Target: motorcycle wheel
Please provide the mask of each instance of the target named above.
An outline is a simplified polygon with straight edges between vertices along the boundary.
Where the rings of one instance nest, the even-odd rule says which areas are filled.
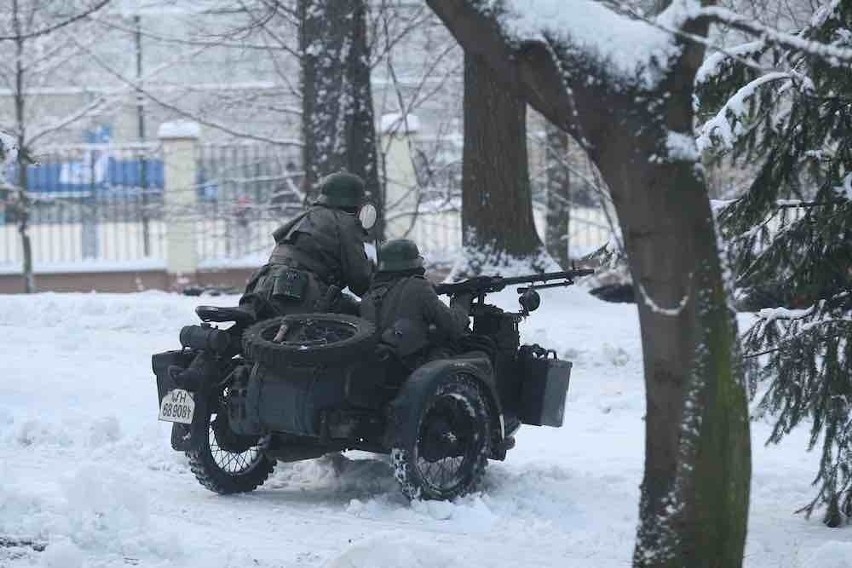
[[[391,452],[395,475],[405,496],[410,499],[449,500],[474,491],[482,479],[491,447],[490,422],[490,411],[476,382],[463,374],[449,376],[424,397],[418,408],[405,419],[416,421],[415,427],[403,430],[418,433],[411,439],[410,435],[399,440]]]
[[[307,365],[345,363],[357,358],[373,349],[376,343],[375,326],[366,319],[340,314],[314,313],[312,314],[294,314],[262,321],[246,330],[243,337],[244,353],[254,361],[262,363],[273,369],[285,369],[290,365]],[[282,325],[286,327],[279,336]]]
[[[264,483],[274,469],[276,461],[267,457],[258,444],[258,440],[234,434],[228,426],[225,399],[223,395],[212,404],[205,404],[201,409],[208,436],[201,435],[199,440],[193,440],[191,448],[186,451],[191,470],[199,482],[208,489],[219,494],[250,492]]]

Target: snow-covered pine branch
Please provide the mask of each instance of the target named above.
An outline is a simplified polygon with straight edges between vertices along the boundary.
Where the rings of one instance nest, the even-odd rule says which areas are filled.
[[[760,383],[767,391],[759,406],[776,420],[771,442],[777,442],[799,424],[810,423],[812,447],[819,443],[822,451],[816,480],[817,494],[804,511],[825,507],[824,523],[836,527],[852,514],[852,474],[850,469],[852,398],[849,381],[852,352],[848,339],[852,330],[852,294],[848,293],[852,262],[852,202],[844,198],[852,193],[852,150],[847,133],[852,129],[852,4],[835,0],[823,6],[799,33],[781,33],[714,7],[708,11],[740,31],[755,32],[769,48],[748,53],[752,61],[769,62],[777,70],[768,73],[725,57],[706,62],[707,78],[697,89],[702,111],[715,110],[702,131],[702,146],[707,147],[713,135],[724,139],[734,129],[726,144],[715,145],[714,159],[725,159],[751,176],[743,193],[720,211],[719,218],[745,308],[760,310],[755,324],[744,335],[744,347],[753,357],[752,393]],[[749,126],[740,132],[726,121],[729,117]]]
[[[803,53],[823,59],[833,65],[838,66],[852,63],[852,48],[828,44],[794,34],[783,32],[754,20],[746,18],[724,7],[710,6],[701,9],[699,15],[716,23],[723,24],[746,33],[761,38],[763,42],[771,43]],[[840,0],[832,0],[831,4],[823,8],[827,13],[837,8],[840,4]],[[814,21],[819,23],[819,18],[814,17]]]
[[[775,81],[788,81],[780,89],[785,89],[792,77],[788,72],[776,71],[760,76],[742,87],[732,96],[726,102],[713,118],[704,123],[699,129],[699,134],[696,141],[700,152],[712,147],[714,139],[718,139],[726,148],[730,148],[734,143],[738,134],[737,126],[742,123],[742,118],[748,111],[746,104],[748,100],[753,97],[758,88]]]

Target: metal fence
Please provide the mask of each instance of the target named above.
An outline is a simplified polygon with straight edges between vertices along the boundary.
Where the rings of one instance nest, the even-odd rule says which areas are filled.
[[[119,267],[164,267],[166,262],[166,228],[164,212],[165,171],[162,148],[159,144],[137,144],[121,145],[90,144],[45,148],[24,174],[13,167],[4,173],[11,184],[19,184],[26,178],[29,200],[29,230],[36,269],[62,271],[75,267],[109,270]],[[239,144],[201,144],[196,147],[196,178],[193,207],[185,213],[194,216],[197,254],[201,267],[255,266],[263,262],[272,247],[271,232],[303,208],[302,168],[298,148],[251,143]],[[443,200],[440,207],[431,207],[428,198],[414,214],[409,237],[417,240],[427,258],[439,264],[453,261],[461,251],[461,225],[457,199]],[[18,272],[22,263],[17,223],[20,213],[13,191],[0,200],[0,272]],[[602,245],[610,236],[605,217],[599,210],[579,207],[572,210],[570,243],[572,251],[581,252]],[[541,235],[544,228],[544,211],[536,205],[535,216]],[[437,188],[432,175],[427,196]],[[441,188],[438,193],[450,194],[452,188]],[[453,171],[449,166],[432,171]]]
[[[165,258],[162,220],[163,165],[156,145],[143,144],[122,146],[88,144],[79,146],[61,146],[44,149],[37,157],[37,162],[22,171],[14,164],[4,173],[11,186],[19,187],[26,182],[29,205],[27,209],[34,263],[41,265],[87,261],[109,263]],[[0,202],[0,267],[21,266],[21,251],[17,228],[22,212],[16,191],[7,191]]]
[[[199,206],[198,251],[200,261],[205,264],[227,263],[242,260],[251,261],[255,256],[268,254],[272,244],[271,232],[302,209],[304,201],[302,184],[303,176],[298,148],[280,147],[259,144],[199,145],[197,158],[199,177],[203,180],[199,187]]]

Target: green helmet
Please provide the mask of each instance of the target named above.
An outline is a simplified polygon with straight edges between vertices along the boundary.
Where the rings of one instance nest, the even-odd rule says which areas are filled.
[[[381,272],[391,272],[404,271],[423,267],[423,259],[415,242],[407,239],[396,239],[383,244],[380,249],[378,269]]]
[[[364,203],[365,195],[365,187],[364,182],[359,176],[346,172],[342,171],[325,176],[320,182],[320,195],[316,202],[332,207],[347,208],[355,208],[359,207]]]

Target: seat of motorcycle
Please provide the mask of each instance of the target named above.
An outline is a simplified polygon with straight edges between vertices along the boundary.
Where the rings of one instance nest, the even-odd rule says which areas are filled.
[[[241,307],[198,306],[194,310],[201,320],[205,322],[234,322],[238,324],[247,324],[255,322],[255,317],[253,313]]]

